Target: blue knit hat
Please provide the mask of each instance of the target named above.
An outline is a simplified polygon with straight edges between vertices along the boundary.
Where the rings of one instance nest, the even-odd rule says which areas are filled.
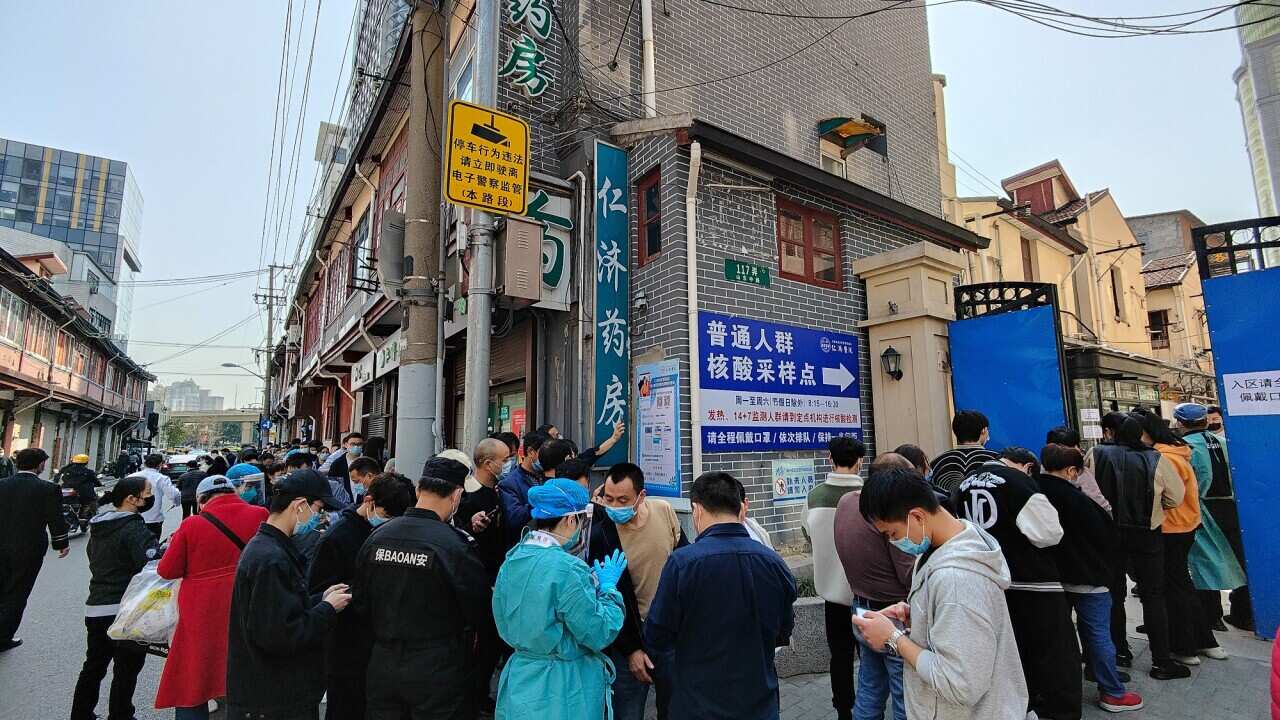
[[[556,478],[529,489],[528,496],[532,507],[531,516],[536,519],[553,519],[579,512],[587,507],[589,499],[586,489],[573,480],[562,478]]]

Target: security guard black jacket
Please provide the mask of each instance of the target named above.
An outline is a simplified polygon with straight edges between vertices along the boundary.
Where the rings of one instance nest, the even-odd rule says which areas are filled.
[[[236,571],[231,604],[227,664],[227,705],[238,712],[272,715],[315,709],[324,693],[323,644],[338,611],[307,590],[304,559],[289,537],[272,525],[264,523],[242,552]]]
[[[480,627],[492,613],[490,579],[478,554],[468,537],[440,519],[435,512],[414,507],[378,528],[363,545],[356,566],[356,580],[352,585],[355,608],[367,622],[376,644],[401,644],[408,647],[424,647],[460,642],[468,630]]]

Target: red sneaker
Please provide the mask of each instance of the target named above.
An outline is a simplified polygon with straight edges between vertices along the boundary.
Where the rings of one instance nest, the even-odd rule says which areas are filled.
[[[1140,710],[1144,707],[1143,698],[1135,692],[1127,692],[1123,695],[1118,697],[1102,694],[1098,704],[1100,708],[1107,712],[1116,713]]]

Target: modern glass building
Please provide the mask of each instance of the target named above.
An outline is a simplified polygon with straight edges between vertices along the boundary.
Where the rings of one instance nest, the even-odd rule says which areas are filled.
[[[110,334],[117,339],[127,339],[130,324],[133,280],[141,269],[138,252],[143,206],[142,195],[126,163],[85,154],[0,138],[0,225],[61,241],[74,250],[86,253],[108,277],[100,279],[87,265],[82,277],[71,277],[69,282],[91,285],[108,282],[116,300],[116,316],[110,319]]]
[[[1280,187],[1280,20],[1270,5],[1240,5],[1235,10],[1242,56],[1241,65],[1232,76],[1237,88],[1237,100],[1240,107],[1255,190],[1259,216],[1270,217],[1278,214],[1277,191]],[[1265,251],[1268,266],[1280,265],[1280,252],[1273,249]]]

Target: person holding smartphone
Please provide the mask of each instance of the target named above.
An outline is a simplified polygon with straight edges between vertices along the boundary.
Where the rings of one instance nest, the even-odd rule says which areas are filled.
[[[930,484],[915,469],[891,468],[868,477],[859,497],[859,510],[897,549],[917,557],[907,601],[850,618],[868,645],[899,655],[905,661],[904,696],[907,717],[928,717],[943,720],[1023,720],[1027,713],[1028,693],[1004,596],[1012,578],[997,541],[977,525],[957,519],[941,506]]]

